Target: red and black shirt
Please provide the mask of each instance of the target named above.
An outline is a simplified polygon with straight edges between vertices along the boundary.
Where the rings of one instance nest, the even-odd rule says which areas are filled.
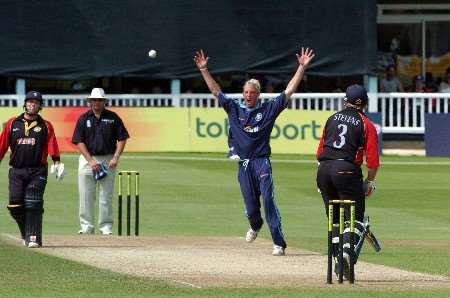
[[[362,164],[364,154],[366,157],[366,163],[368,168],[376,168],[379,166],[378,145],[378,139],[376,129],[373,124],[362,111],[352,108],[347,108],[334,114],[327,120],[317,151],[316,156],[319,161],[330,160],[345,160],[354,163],[359,166]]]
[[[9,147],[11,152],[9,165],[16,168],[38,167],[47,165],[47,158],[50,154],[54,162],[60,160],[60,153],[53,127],[50,123],[38,115],[36,119],[31,121],[24,118],[24,113],[16,117],[8,120],[0,136],[0,160],[2,160]]]

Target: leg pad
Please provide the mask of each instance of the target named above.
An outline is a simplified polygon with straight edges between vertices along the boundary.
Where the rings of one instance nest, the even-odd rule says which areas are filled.
[[[15,205],[8,205],[7,207],[12,217],[13,217],[17,224],[19,228],[21,235],[22,239],[25,239],[25,210],[22,204],[17,204]]]
[[[27,243],[33,242],[39,244],[37,245],[42,246],[42,219],[44,210],[43,207],[43,194],[41,190],[35,187],[29,187],[26,191],[24,203],[25,211],[25,238]]]
[[[364,242],[365,236],[365,228],[363,223],[359,221],[355,220],[355,224],[354,241],[354,247],[353,258],[355,265],[356,263],[358,258]],[[349,222],[345,222],[344,236],[344,252],[350,255],[350,233],[351,235],[350,228],[350,224]]]

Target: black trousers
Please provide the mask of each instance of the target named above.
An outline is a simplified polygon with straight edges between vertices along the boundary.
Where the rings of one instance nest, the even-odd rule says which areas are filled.
[[[365,198],[363,188],[363,179],[362,172],[360,167],[350,162],[342,160],[328,160],[326,161],[321,161],[317,173],[317,185],[321,193],[323,200],[326,213],[328,217],[328,202],[331,200],[340,199],[355,200],[355,220],[362,222],[364,218],[365,206]],[[339,211],[338,206],[335,206],[333,210],[334,216],[334,223],[339,223]],[[350,212],[349,207],[345,209],[345,220],[349,220],[350,216]]]
[[[23,205],[24,203],[25,193],[27,188],[32,187],[37,188],[43,195],[47,182],[47,167],[43,167],[29,168],[9,168],[9,204],[14,205]]]

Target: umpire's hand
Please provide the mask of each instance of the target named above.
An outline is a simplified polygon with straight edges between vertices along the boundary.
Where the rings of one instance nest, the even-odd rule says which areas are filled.
[[[100,164],[95,159],[91,159],[93,160],[89,161],[89,164],[93,172],[97,172],[100,171]]]
[[[113,168],[117,166],[119,157],[115,155],[114,155],[112,159],[110,161],[108,165],[108,168]]]

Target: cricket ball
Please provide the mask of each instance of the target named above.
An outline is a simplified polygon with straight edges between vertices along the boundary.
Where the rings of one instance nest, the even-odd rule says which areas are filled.
[[[156,58],[157,54],[156,50],[152,49],[148,52],[148,56],[153,59]]]

